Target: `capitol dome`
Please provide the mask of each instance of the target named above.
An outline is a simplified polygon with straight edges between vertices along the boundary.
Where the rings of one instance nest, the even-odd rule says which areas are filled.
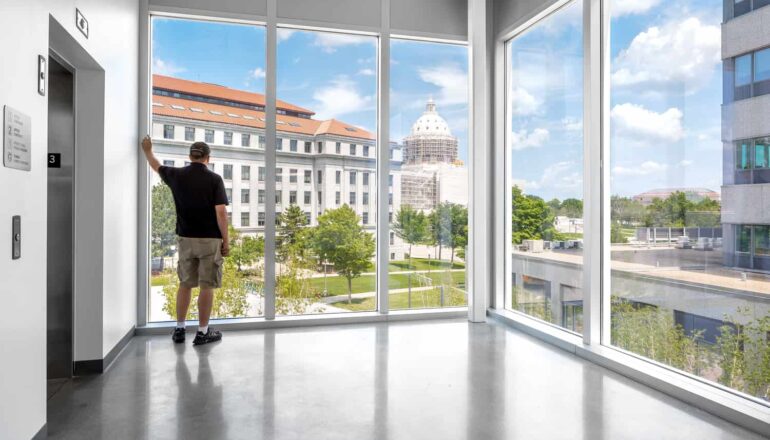
[[[432,98],[430,98],[427,103],[425,113],[412,125],[411,136],[441,135],[446,136],[451,136],[451,132],[447,123],[438,113],[436,109],[436,105]]]
[[[404,139],[404,165],[415,165],[437,163],[447,163],[451,164],[457,162],[458,146],[458,140],[452,134],[446,121],[438,114],[435,103],[431,97],[427,103],[425,112],[414,122],[409,136]]]

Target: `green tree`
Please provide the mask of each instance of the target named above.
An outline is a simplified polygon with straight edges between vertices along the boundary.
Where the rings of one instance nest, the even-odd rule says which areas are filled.
[[[409,245],[409,265],[411,268],[412,250],[412,246],[418,244],[425,242],[428,238],[428,219],[422,211],[418,211],[407,205],[402,205],[396,215],[396,220],[391,227],[396,235]]]
[[[583,218],[583,201],[579,199],[572,198],[568,198],[563,201],[559,210],[559,214],[571,218]]]
[[[452,204],[448,202],[443,202],[438,204],[434,210],[430,212],[428,216],[429,232],[428,241],[431,245],[439,247],[438,259],[441,260],[443,247],[451,245],[452,237]]]
[[[174,202],[172,193],[169,187],[163,183],[153,186],[151,195],[152,201],[152,218],[151,231],[152,257],[164,257],[173,255],[173,248],[176,244],[176,215]]]
[[[532,239],[539,239],[550,240],[558,238],[559,236],[554,227],[554,216],[544,201],[540,197],[529,195],[525,195],[517,185],[512,188],[512,240],[514,244],[520,244],[523,240]]]
[[[279,261],[286,263],[293,259],[296,263],[304,262],[308,259],[307,226],[307,219],[304,213],[298,205],[292,203],[278,218],[278,223],[276,233],[276,252]]]
[[[628,242],[627,238],[623,235],[621,226],[618,222],[614,221],[611,224],[610,235],[610,239],[611,243],[626,243]]]
[[[330,261],[334,266],[336,272],[346,278],[348,283],[348,303],[352,303],[352,280],[358,277],[365,271],[371,268],[375,250],[375,241],[371,234],[363,230],[358,216],[347,204],[342,207],[325,211],[318,219],[318,224],[314,229],[311,240],[316,255],[323,261]]]
[[[463,249],[467,246],[468,238],[468,215],[467,208],[458,204],[451,204],[450,212],[451,214],[450,237],[450,241],[449,245],[452,252],[450,262],[450,268],[452,268],[454,263],[455,251],[458,248]]]
[[[621,225],[628,226],[635,226],[643,224],[646,214],[646,208],[639,202],[630,198],[613,195],[610,202],[611,210],[611,217],[613,221],[618,221]]]
[[[244,236],[230,225],[229,227],[230,253],[229,258],[233,261],[236,266],[238,271],[242,271],[243,267],[248,267],[254,264],[259,260],[264,257],[264,237],[258,237]]]

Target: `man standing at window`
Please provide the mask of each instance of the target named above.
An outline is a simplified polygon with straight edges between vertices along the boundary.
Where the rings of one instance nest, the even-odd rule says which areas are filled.
[[[229,254],[228,225],[226,206],[228,202],[223,181],[221,177],[208,169],[210,149],[205,142],[194,142],[190,148],[190,165],[180,168],[170,167],[161,165],[152,151],[152,141],[148,135],[142,140],[142,149],[151,168],[156,171],[172,191],[177,215],[176,230],[178,237],[178,266],[177,271],[180,283],[178,291],[176,312],[177,324],[172,336],[173,342],[180,343],[185,341],[185,320],[191,300],[191,289],[200,286],[200,293],[198,298],[199,326],[193,345],[199,345],[221,340],[222,336],[221,332],[209,329],[208,324],[212,308],[214,289],[221,287],[223,257]]]

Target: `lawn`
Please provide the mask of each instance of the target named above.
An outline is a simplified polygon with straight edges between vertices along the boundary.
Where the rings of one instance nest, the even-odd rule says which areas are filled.
[[[391,261],[389,265],[388,271],[392,272],[414,270],[429,270],[446,269],[451,267],[453,269],[461,269],[465,268],[465,264],[460,261],[455,261],[453,264],[448,261],[438,260],[432,259],[430,260],[422,258],[413,258],[410,266],[410,261],[408,260]]]
[[[160,274],[151,276],[151,286],[155,287],[156,286],[165,286],[171,283],[176,275],[175,273],[171,272],[165,272]]]
[[[465,271],[459,272],[435,272],[428,274],[419,274],[420,276],[411,275],[411,287],[421,287],[426,285],[419,280],[424,276],[432,279],[434,285],[443,284],[451,284],[464,289],[465,281]],[[352,293],[358,293],[371,292],[376,290],[376,280],[374,275],[366,275],[352,280]],[[327,288],[330,296],[347,294],[347,281],[344,277],[336,276],[328,276],[326,280]],[[410,285],[410,274],[391,274],[389,277],[389,289],[395,289],[408,288]],[[323,292],[324,284],[324,278],[313,278],[309,280],[312,287]]]
[[[411,298],[411,308],[433,308],[440,307],[440,290],[436,288],[432,290],[413,292]],[[351,305],[345,300],[337,302],[331,304],[332,306],[352,311],[370,311],[376,309],[376,297],[370,297],[368,298],[353,298]],[[389,295],[389,308],[393,310],[409,308],[409,296],[407,292],[403,292]],[[444,307],[455,307],[467,305],[465,296],[453,289],[449,294],[449,289],[446,289]]]

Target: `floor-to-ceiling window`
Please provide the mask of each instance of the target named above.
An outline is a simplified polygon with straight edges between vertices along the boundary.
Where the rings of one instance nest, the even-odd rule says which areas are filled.
[[[287,315],[375,310],[377,293],[375,257],[376,253],[377,201],[380,196],[377,186],[377,37],[373,36],[279,28],[277,54],[277,104],[276,135],[282,142],[276,146],[276,199],[276,227],[276,315]]]
[[[212,147],[209,168],[223,177],[229,200],[230,238],[231,254],[224,259],[222,288],[216,290],[212,318],[252,317],[263,315],[263,267],[264,245],[262,218],[264,214],[263,203],[259,195],[263,193],[265,85],[265,27],[259,26],[153,16],[151,23],[152,32],[151,133],[156,154],[164,166],[181,167],[189,164],[189,146],[194,141],[205,141]],[[153,172],[150,182],[151,223],[150,227],[151,269],[147,322],[175,320],[177,279],[176,214],[170,188]],[[193,299],[188,319],[197,319],[197,305]]]
[[[626,1],[610,1],[610,97],[608,118],[610,126],[609,153],[610,181],[605,183],[610,197],[610,248],[606,251],[612,275],[604,294],[610,296],[611,342],[614,346],[739,391],[764,399],[770,398],[770,334],[769,267],[763,265],[767,223],[770,219],[767,203],[757,198],[767,185],[750,177],[761,179],[766,162],[763,138],[770,130],[756,96],[762,74],[757,47],[740,48],[728,43],[763,30],[722,25],[722,0],[678,0],[670,2],[649,2],[631,7]]]
[[[574,332],[581,333],[583,326],[583,255],[583,80],[582,1],[572,1],[510,40],[506,48],[507,77],[506,92],[507,96],[506,139],[508,176],[505,196],[510,206],[510,260],[509,287],[505,299],[506,307],[535,317]]]
[[[391,309],[434,308],[466,305],[466,249],[468,237],[468,51],[465,45],[401,39],[391,39],[390,88],[390,148],[391,166],[388,191],[389,255],[389,305]]]

